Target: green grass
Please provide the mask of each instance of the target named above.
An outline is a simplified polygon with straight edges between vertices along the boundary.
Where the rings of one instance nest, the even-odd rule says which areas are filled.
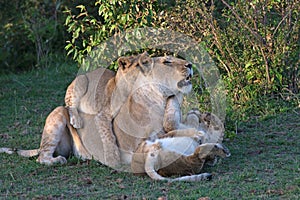
[[[144,199],[156,199],[160,197],[166,197],[170,199],[198,199],[203,196],[213,199],[300,199],[300,109],[290,109],[290,111],[263,119],[255,119],[243,124],[239,127],[242,131],[233,139],[224,141],[233,154],[230,158],[221,160],[216,167],[207,167],[203,170],[214,174],[213,180],[204,182],[188,183],[179,182],[171,183],[153,181],[146,176],[139,176],[122,172],[117,172],[94,161],[83,162],[75,158],[68,160],[68,165],[44,166],[36,163],[34,159],[23,158],[16,155],[0,154],[0,199]],[[0,76],[0,101],[1,105],[0,114],[0,146],[13,147],[28,149],[38,147],[45,118],[52,109],[59,105],[63,105],[65,89],[75,76],[77,71],[75,66],[64,65],[46,69],[42,69],[17,75],[12,74]]]

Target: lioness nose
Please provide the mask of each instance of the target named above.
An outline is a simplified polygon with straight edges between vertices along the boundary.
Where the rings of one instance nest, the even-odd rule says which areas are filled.
[[[189,63],[184,66],[190,69],[192,68],[192,64],[190,63]]]

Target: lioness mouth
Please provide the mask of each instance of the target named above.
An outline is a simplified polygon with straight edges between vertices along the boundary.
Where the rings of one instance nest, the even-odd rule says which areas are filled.
[[[186,79],[186,81],[190,81],[193,75],[193,70],[194,69],[190,68],[190,72]]]
[[[193,75],[193,71],[191,67],[189,67],[189,71],[187,72],[189,72],[186,77],[186,78],[182,80],[177,83],[178,88],[181,88],[189,86],[192,84],[191,81],[191,79]]]
[[[192,84],[191,81],[192,76],[190,73],[190,75],[186,77],[187,78],[178,82],[178,87],[181,88]]]
[[[190,74],[186,79],[186,81],[190,81],[192,77],[192,74]]]

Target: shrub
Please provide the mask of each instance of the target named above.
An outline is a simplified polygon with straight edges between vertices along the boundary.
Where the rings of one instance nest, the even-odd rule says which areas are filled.
[[[0,20],[2,24],[0,28],[0,63],[1,65],[0,72],[11,71],[17,71],[31,68],[35,66],[47,66],[51,61],[51,57],[57,52],[62,52],[64,44],[63,24],[64,18],[61,16],[62,2],[49,0],[43,1],[31,0],[25,1],[9,0],[5,0],[0,3],[2,8],[0,12],[1,16]]]
[[[160,17],[160,23],[164,23],[164,26],[187,34],[194,38],[204,45],[215,60],[221,71],[228,88],[229,102],[233,109],[245,114],[266,112],[270,107],[266,108],[264,99],[275,98],[281,95],[286,99],[293,99],[299,92],[300,85],[299,80],[300,75],[299,64],[299,32],[300,28],[299,17],[300,4],[296,0],[288,1],[279,1],[275,0],[269,1],[243,1],[239,0],[233,1],[205,1],[188,0],[184,1],[177,1],[177,4]],[[294,98],[294,102],[299,103],[299,99]],[[263,96],[269,98],[260,98]]]
[[[76,6],[76,9],[70,7],[66,12],[68,15],[66,21],[67,31],[72,35],[70,40],[67,41],[68,45],[64,48],[68,51],[68,55],[72,55],[74,60],[82,63],[85,55],[90,52],[91,52],[92,48],[96,46],[109,37],[115,34],[123,31],[129,29],[146,26],[153,26],[159,7],[156,1],[150,0],[143,1],[137,0],[128,0],[130,1],[123,0],[119,1],[115,0],[97,0],[94,2],[86,1],[81,4]]]
[[[262,114],[269,111],[276,112],[280,109],[276,103],[272,104],[270,98],[274,100],[278,97],[291,100],[299,104],[299,78],[300,74],[299,65],[299,32],[300,28],[299,17],[300,4],[296,0],[286,1],[275,0],[267,1],[250,0],[252,1],[230,0],[226,1],[194,0],[161,1],[153,0],[142,1],[138,0],[122,1],[98,0],[94,2],[83,2],[74,9],[68,9],[66,23],[68,30],[72,35],[66,47],[69,54],[80,63],[83,62],[84,56],[96,46],[113,34],[126,30],[144,26],[165,27],[189,35],[205,47],[217,64],[225,81],[228,92],[229,114],[244,118],[250,114]]]

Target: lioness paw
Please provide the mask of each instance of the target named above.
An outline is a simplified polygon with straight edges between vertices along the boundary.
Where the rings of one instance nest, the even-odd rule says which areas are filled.
[[[73,127],[77,129],[82,128],[83,128],[83,124],[82,120],[79,116],[75,117],[73,114],[73,116],[70,116],[70,123]]]
[[[49,165],[58,164],[66,164],[67,162],[66,158],[62,156],[59,156],[55,157],[46,157],[48,158],[43,157],[39,157],[36,161],[40,163],[41,164]]]
[[[67,162],[66,158],[62,156],[60,156],[53,158],[54,162],[55,163],[64,164],[68,163]]]

